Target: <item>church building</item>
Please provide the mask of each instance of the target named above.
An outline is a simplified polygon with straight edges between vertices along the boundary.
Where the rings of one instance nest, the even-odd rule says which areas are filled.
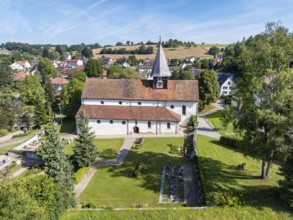
[[[190,116],[197,114],[199,97],[198,92],[198,81],[194,80],[168,80],[171,75],[162,46],[160,43],[158,49],[156,56],[150,79],[146,80],[122,79],[108,79],[88,78],[85,83],[83,92],[81,98],[81,106],[76,115],[76,120],[78,120],[80,112],[83,111],[85,117],[88,118],[89,126],[96,135],[124,135],[137,133],[142,134],[152,133],[153,134],[174,134],[181,133],[189,120]]]

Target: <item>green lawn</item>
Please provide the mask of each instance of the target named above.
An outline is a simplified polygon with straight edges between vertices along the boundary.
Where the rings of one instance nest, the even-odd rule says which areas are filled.
[[[7,151],[16,146],[20,144],[13,144],[8,146],[2,147],[0,149],[0,155],[2,155],[6,153],[6,151]]]
[[[203,114],[207,112],[216,108],[213,104],[209,104],[211,105],[206,105],[203,110],[199,111],[199,114]]]
[[[63,118],[62,121],[62,126],[61,124],[57,124],[56,129],[57,133],[62,134],[69,134],[73,133],[76,129],[76,125],[75,120],[74,118]]]
[[[95,175],[79,199],[80,204],[84,204],[89,202],[93,203],[96,207],[122,207],[149,206],[158,206],[160,188],[162,171],[163,166],[168,164],[169,162],[173,164],[180,165],[184,164],[185,159],[176,155],[168,153],[169,149],[168,144],[183,145],[183,138],[145,138],[144,143],[140,149],[130,151],[123,165],[116,167],[107,167],[99,168]],[[144,174],[140,174],[138,178],[127,177],[127,173],[131,173],[139,162],[145,170]]]
[[[217,111],[217,112],[207,115],[205,118],[209,123],[213,125],[214,129],[220,133],[222,135],[228,135],[232,133],[233,133],[233,126],[231,123],[226,129],[222,124],[222,123],[220,119],[221,115],[221,111]]]
[[[247,190],[252,188],[268,186],[276,186],[281,178],[281,176],[277,174],[278,172],[279,166],[274,164],[271,169],[270,176],[267,180],[263,180],[259,178],[261,170],[261,162],[252,158],[252,157],[245,156],[241,153],[227,147],[222,146],[220,142],[212,138],[206,137],[207,136],[198,135],[197,142],[197,147],[198,157],[199,163],[201,167],[201,174],[204,178],[204,183],[207,192],[216,191],[220,191],[232,189],[241,190]],[[240,170],[236,168],[238,164],[244,163],[242,162],[246,162],[246,166],[245,170]]]
[[[131,220],[147,220],[151,219],[170,220],[189,220],[193,219],[212,220],[235,220],[233,219],[246,220],[254,219],[261,220],[274,220],[293,219],[292,216],[293,213],[288,211],[281,206],[279,200],[274,202],[270,202],[259,204],[255,204],[252,206],[240,206],[236,207],[214,208],[193,210],[191,209],[183,209],[155,210],[124,210],[116,211],[112,210],[98,211],[89,211],[69,210],[59,219],[64,220],[91,220],[98,219],[111,220],[113,219],[118,220],[122,220],[126,219]]]
[[[117,138],[115,139],[95,139],[94,142],[99,151],[99,157],[102,157],[106,159],[111,159],[115,158],[119,150],[123,144],[124,139],[122,138]],[[72,148],[75,143],[75,141],[73,141],[65,147],[65,152],[66,150],[67,154],[72,155],[73,153],[73,152]]]

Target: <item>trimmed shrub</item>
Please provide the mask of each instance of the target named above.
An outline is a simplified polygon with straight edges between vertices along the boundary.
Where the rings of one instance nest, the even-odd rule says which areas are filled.
[[[211,192],[206,194],[206,205],[209,206],[232,206],[240,204],[248,203],[253,201],[257,201],[267,199],[276,198],[280,197],[280,188],[276,187],[265,187],[267,188],[258,189],[243,191],[218,192]]]

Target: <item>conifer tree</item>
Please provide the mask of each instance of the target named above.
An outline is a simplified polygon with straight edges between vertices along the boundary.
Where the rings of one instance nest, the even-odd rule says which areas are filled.
[[[79,167],[83,167],[88,166],[95,162],[97,157],[98,157],[98,151],[93,141],[94,141],[94,137],[93,132],[90,132],[90,129],[88,125],[88,120],[84,116],[83,112],[80,112],[80,117],[78,123],[79,137],[76,139],[77,143],[74,147],[74,157]]]
[[[34,119],[35,125],[39,127],[44,124],[46,124],[49,120],[50,116],[51,118],[50,111],[48,112],[45,105],[46,105],[44,99],[39,98],[39,99],[36,100],[34,112]]]
[[[280,183],[281,189],[281,198],[285,203],[287,205],[291,208],[289,209],[293,209],[293,150],[291,150],[286,161],[283,166],[282,165],[281,171],[284,176],[284,181],[283,179]]]
[[[44,162],[44,169],[46,174],[54,179],[54,181],[64,187],[69,191],[72,191],[74,182],[73,179],[73,168],[69,161],[64,149],[64,143],[59,139],[55,129],[52,124],[49,129],[48,136],[47,138],[38,149],[38,154]]]

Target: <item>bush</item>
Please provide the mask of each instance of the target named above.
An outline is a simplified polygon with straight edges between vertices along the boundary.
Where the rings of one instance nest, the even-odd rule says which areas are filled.
[[[276,198],[280,197],[280,188],[276,187],[265,187],[267,188],[258,189],[243,191],[219,192],[215,192],[207,193],[206,196],[206,205],[209,206],[234,206],[240,204],[248,203],[253,201],[257,201],[267,199]]]
[[[89,202],[84,204],[83,203],[82,208],[96,208],[96,206],[91,202]]]
[[[9,132],[5,129],[0,129],[0,136],[3,136],[7,134]]]

